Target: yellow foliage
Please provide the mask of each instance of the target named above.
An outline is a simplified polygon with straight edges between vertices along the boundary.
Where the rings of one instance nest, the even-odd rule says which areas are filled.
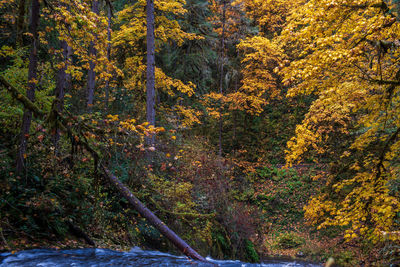
[[[170,205],[169,210],[176,213],[186,213],[184,212],[193,213],[197,213],[194,209],[196,205],[192,200],[191,191],[193,187],[192,183],[187,182],[183,182],[169,181],[161,178],[151,173],[147,173],[154,188],[163,198],[167,205]]]
[[[146,33],[147,29],[146,24],[146,0],[139,0],[135,4],[126,6],[123,10],[118,13],[117,22],[121,24],[120,29],[113,34],[113,44],[126,55],[124,65],[126,71],[125,75],[124,86],[134,94],[143,96],[146,86],[146,74],[145,53]],[[161,47],[167,43],[175,43],[179,45],[183,44],[185,40],[201,39],[203,37],[183,31],[177,20],[172,18],[178,18],[186,13],[185,5],[185,1],[181,0],[157,0],[154,2],[155,8],[155,39],[156,52],[160,51]],[[160,68],[155,67],[155,86],[157,91],[166,93],[171,97],[179,97],[179,95],[185,95],[189,97],[194,95],[196,87],[192,82],[185,83],[180,80],[168,76]],[[182,120],[181,123],[184,127],[189,127],[196,123],[200,123],[198,116],[201,114],[191,109],[185,108],[181,105],[178,105],[171,110],[167,112],[177,112]]]
[[[154,4],[156,12],[155,23],[156,51],[159,51],[160,47],[167,42],[175,41],[178,45],[182,45],[185,40],[197,39],[203,38],[193,34],[184,32],[177,21],[169,18],[171,16],[180,16],[187,12],[184,8],[185,1],[181,0],[155,0]],[[136,4],[126,6],[123,10],[118,13],[117,21],[122,23],[120,30],[115,33],[113,37],[113,43],[117,46],[122,46],[132,50],[140,51],[142,48],[140,45],[140,40],[145,41],[147,28],[146,21],[146,15],[145,10],[146,4],[146,0],[139,0]]]
[[[274,72],[274,69],[281,64],[282,59],[282,52],[276,44],[264,37],[258,36],[242,40],[237,46],[238,50],[244,52],[244,57],[241,63],[243,64],[242,73],[242,85],[237,92],[234,92],[227,95],[224,101],[228,104],[230,110],[242,110],[254,115],[258,115],[263,111],[263,107],[267,102],[267,98],[275,98],[279,96],[280,92],[277,87],[278,77]]]
[[[114,72],[119,75],[123,73],[116,67],[115,63],[108,60],[107,55],[107,47],[108,43],[107,36],[107,29],[108,25],[106,20],[100,13],[99,15],[92,12],[90,7],[91,1],[77,1],[63,0],[58,2],[51,8],[42,8],[43,16],[41,17],[51,25],[55,25],[55,29],[59,34],[58,39],[66,41],[74,56],[78,58],[82,65],[78,66],[69,63],[67,72],[74,78],[79,80],[83,78],[84,69],[89,69],[89,60],[95,63],[95,69],[100,81],[108,80],[111,76],[110,73]],[[45,43],[46,33],[51,31],[48,26],[45,32],[40,33],[41,43]],[[92,43],[96,51],[96,56],[90,55],[87,50]],[[61,58],[62,50],[55,51]]]
[[[176,111],[181,117],[181,119],[180,120],[183,128],[191,127],[196,124],[201,124],[199,117],[203,114],[199,111],[197,111],[191,108],[186,107],[179,105],[177,105],[174,107]]]
[[[301,125],[296,127],[296,136],[288,142],[287,161],[291,164],[302,160],[311,154],[315,157],[335,157],[344,164],[350,162],[348,169],[353,172],[349,177],[338,179],[332,174],[327,181],[327,186],[332,188],[340,198],[333,203],[329,194],[322,194],[311,199],[306,208],[306,218],[322,227],[336,225],[349,227],[345,235],[347,241],[365,235],[374,242],[381,241],[385,238],[400,239],[398,235],[387,235],[399,227],[394,219],[400,210],[399,198],[390,193],[388,186],[391,180],[396,179],[400,171],[397,161],[400,153],[399,131],[400,127],[400,94],[399,89],[400,23],[389,10],[394,10],[390,3],[372,0],[356,1],[344,0],[340,1],[322,0],[310,0],[291,11],[281,35],[275,39],[287,53],[292,62],[280,70],[285,85],[290,86],[287,96],[313,95],[316,99],[311,106]]]
[[[251,19],[255,20],[260,29],[264,32],[271,32],[273,33],[278,31],[281,29],[285,22],[286,17],[292,9],[300,3],[305,1],[303,0],[293,0],[289,1],[285,0],[235,0],[233,4],[241,7]]]

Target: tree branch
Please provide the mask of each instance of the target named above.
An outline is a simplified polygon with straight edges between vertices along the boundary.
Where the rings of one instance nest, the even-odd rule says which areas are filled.
[[[381,154],[379,158],[379,162],[377,165],[377,173],[376,178],[379,178],[381,174],[381,169],[385,169],[383,165],[383,163],[385,156],[386,153],[389,148],[390,144],[395,140],[400,132],[400,127],[397,129],[386,143],[384,147],[381,152]]]
[[[383,1],[379,2],[381,3],[369,4],[352,5],[348,5],[344,4],[339,6],[344,7],[345,7],[353,9],[358,9],[375,8],[379,8],[383,10],[385,12],[389,11],[389,9],[385,2]]]
[[[6,80],[5,80],[3,76],[0,75],[0,83],[10,92],[12,96],[18,100],[23,104],[25,108],[32,111],[36,117],[41,118],[43,118],[46,114],[45,112],[40,109],[30,100],[17,89]]]
[[[375,83],[381,85],[393,85],[398,86],[400,85],[400,81],[387,80],[383,80],[373,79],[369,78],[371,79],[367,79],[367,81]]]

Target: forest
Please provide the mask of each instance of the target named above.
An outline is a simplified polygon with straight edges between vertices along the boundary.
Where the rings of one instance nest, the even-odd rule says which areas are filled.
[[[195,254],[221,259],[237,259],[255,263],[268,256],[287,256],[323,263],[332,258],[338,266],[400,266],[400,0],[45,0],[0,0],[0,251],[16,251],[42,247],[57,248],[99,247],[126,250],[134,246],[184,254],[196,259]],[[169,240],[168,229],[187,242],[182,248]],[[147,210],[163,222],[155,223],[146,216]]]

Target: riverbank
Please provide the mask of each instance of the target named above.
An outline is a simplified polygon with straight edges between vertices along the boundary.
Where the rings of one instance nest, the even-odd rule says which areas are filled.
[[[379,259],[381,247],[370,249],[368,254],[362,253],[365,248],[354,243],[344,243],[341,238],[321,238],[314,234],[306,233],[293,232],[290,234],[280,234],[282,235],[271,234],[266,237],[265,247],[261,248],[256,248],[261,252],[260,257],[261,262],[273,259],[286,259],[294,261],[302,261],[307,262],[322,263],[326,262],[329,257],[333,257],[337,266],[389,266],[389,262],[383,258]],[[0,244],[0,252],[7,252],[16,253],[19,251],[35,249],[54,249],[58,250],[69,249],[95,248],[108,249],[116,251],[129,251],[135,246],[124,244],[112,243],[106,240],[96,240],[96,245],[92,246],[80,239],[70,236],[63,240],[31,240],[24,237],[7,241],[7,246]],[[278,246],[284,242],[287,247]],[[152,249],[146,247],[142,249]]]
[[[259,168],[256,173],[248,174],[245,183],[247,187],[235,193],[235,197],[239,203],[246,203],[249,210],[258,209],[256,220],[250,217],[238,217],[245,220],[252,219],[258,225],[243,225],[254,233],[249,237],[250,251],[244,251],[242,255],[253,255],[253,258],[240,258],[244,261],[257,261],[256,258],[287,257],[315,262],[325,262],[329,257],[333,257],[340,266],[382,266],[386,263],[395,261],[388,252],[395,251],[395,248],[383,245],[376,247],[370,243],[346,243],[339,234],[341,230],[332,228],[317,230],[305,222],[303,208],[310,196],[316,193],[320,187],[320,181],[315,181],[310,178],[319,170],[308,168],[286,169],[270,167]],[[104,209],[100,209],[103,213],[95,213],[94,221],[98,224],[88,224],[87,233],[93,240],[98,248],[103,248],[121,251],[129,251],[132,247],[137,246],[147,249],[174,252],[171,246],[139,218],[133,217],[137,222],[131,222],[131,226],[116,228],[107,228],[106,223],[100,220],[104,213]],[[17,251],[38,248],[68,249],[73,248],[88,248],[93,246],[89,245],[81,238],[68,234],[63,238],[54,234],[34,232],[12,231],[7,228],[6,243],[1,240],[0,251]],[[210,237],[216,250],[208,246],[206,242],[192,242],[193,247],[199,250],[201,254],[206,255],[210,254],[216,258],[225,259],[238,257],[226,252],[232,246],[237,245],[226,235],[219,234]],[[193,241],[193,229],[182,229],[177,233],[187,240]],[[189,225],[192,221],[183,220]],[[241,219],[236,223],[240,226]],[[120,223],[115,226],[123,225],[125,223]],[[213,231],[218,234],[222,232]],[[201,228],[196,231],[201,232]],[[258,256],[253,254],[257,252]]]
[[[29,240],[22,237],[17,239],[7,241],[7,245],[1,244],[0,247],[0,252],[15,252],[24,250],[37,249],[65,249],[88,248],[92,248],[94,247],[99,248],[110,249],[120,251],[126,251],[130,250],[131,246],[119,244],[108,243],[97,240],[95,246],[89,245],[83,240],[77,239],[71,236],[63,240]]]

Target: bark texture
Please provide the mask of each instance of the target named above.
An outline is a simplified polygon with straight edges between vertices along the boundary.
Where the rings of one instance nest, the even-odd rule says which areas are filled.
[[[146,90],[147,94],[146,105],[146,118],[150,125],[155,125],[155,48],[154,25],[154,0],[147,0],[147,4],[146,8],[147,14],[147,57]],[[154,136],[146,139],[147,145],[154,144]]]
[[[225,46],[225,34],[226,14],[226,0],[223,0],[222,15],[222,27],[221,42],[220,47],[221,45],[220,62],[220,81],[219,87],[220,93],[222,96],[224,89],[224,66]],[[220,111],[221,115],[219,119],[219,156],[222,156],[222,137],[223,125],[222,110],[222,106]]]
[[[27,98],[33,103],[35,99],[35,91],[37,80],[37,74],[38,56],[37,56],[39,44],[38,33],[38,29],[40,14],[40,4],[38,0],[32,0],[31,7],[30,32],[32,36],[32,43],[29,60],[28,75],[28,86],[26,94]],[[17,173],[21,173],[25,167],[25,163],[27,144],[27,140],[29,136],[29,131],[31,123],[32,117],[32,111],[26,108],[23,115],[22,123],[20,139],[20,144],[17,155],[16,164],[16,169]]]
[[[66,92],[69,87],[70,81],[70,75],[66,73],[70,60],[72,53],[72,49],[68,45],[66,41],[62,40],[60,42],[60,47],[62,50],[62,57],[63,67],[58,70],[57,76],[55,93],[56,101],[55,105],[56,110],[60,113],[64,110],[64,97]],[[55,153],[58,154],[58,143],[60,136],[60,130],[56,127],[53,138],[53,142],[55,147]]]
[[[107,58],[109,62],[111,59],[111,36],[112,16],[112,7],[110,2],[108,0],[106,4],[107,6],[107,16],[108,20],[107,37],[108,41],[107,50]],[[105,110],[108,110],[109,102],[110,81],[109,79],[108,79],[106,80],[105,91]]]
[[[94,61],[90,59],[89,64],[88,77],[87,84],[88,88],[87,89],[87,103],[88,111],[91,113],[94,102],[94,96],[96,81],[96,76],[95,69],[96,65]],[[96,57],[97,52],[94,46],[95,45],[93,41],[90,43],[89,50],[89,56],[92,57]],[[99,2],[96,0],[92,1],[92,10],[95,14],[99,14]]]
[[[18,17],[17,21],[16,40],[17,46],[23,46],[23,35],[25,16],[25,8],[26,0],[20,0],[18,6]]]
[[[168,239],[184,254],[192,259],[207,262],[207,260],[200,255],[183,240],[177,235],[145,206],[142,202],[133,195],[126,186],[121,183],[117,177],[110,173],[107,169],[103,167],[103,170],[110,183],[118,190],[123,197],[127,199],[130,204],[138,211],[140,215],[147,219],[149,223],[153,225],[156,229]]]

